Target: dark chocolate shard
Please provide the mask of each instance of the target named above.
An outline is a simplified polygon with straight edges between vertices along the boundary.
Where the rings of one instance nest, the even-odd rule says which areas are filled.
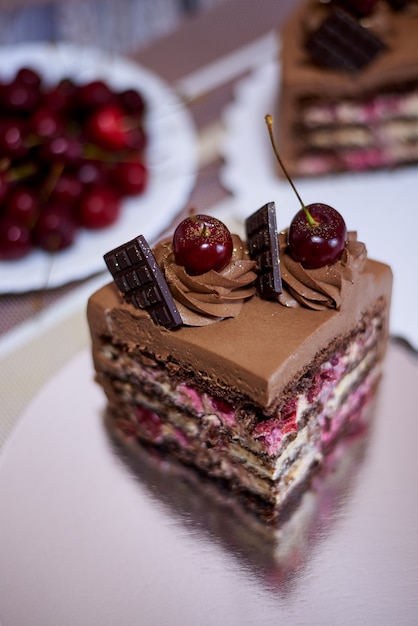
[[[182,320],[167,283],[155,258],[145,238],[140,235],[134,239],[110,251],[104,255],[105,262],[118,288],[124,296],[125,300],[131,303],[137,308],[147,310],[155,324],[163,326],[168,329],[172,329],[182,325]]]
[[[385,43],[373,33],[361,25],[357,19],[343,10],[335,8],[316,30],[311,33],[306,42],[306,48],[313,60],[321,66],[336,70],[356,71],[361,69],[371,62],[380,53],[386,48]]]
[[[246,229],[248,247],[250,258],[257,262],[258,272],[256,284],[259,295],[265,299],[271,299],[278,295],[282,292],[282,286],[279,251],[275,205],[275,202],[269,202],[246,219],[245,225]]]

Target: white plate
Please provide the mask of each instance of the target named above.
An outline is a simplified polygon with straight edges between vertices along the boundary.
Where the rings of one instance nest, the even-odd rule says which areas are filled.
[[[416,274],[418,263],[418,168],[414,166],[388,172],[386,171],[362,174],[352,174],[295,180],[298,190],[305,204],[318,201],[330,204],[342,213],[350,230],[357,230],[359,239],[365,242],[370,256],[391,265],[395,275],[391,321],[391,330],[394,335],[405,336],[418,350],[418,326],[416,322],[416,312],[418,308],[418,294]],[[300,206],[289,184],[277,177],[276,165],[264,119],[267,113],[275,114],[280,70],[279,63],[267,59],[265,64],[238,85],[234,102],[227,110],[224,117],[226,137],[221,150],[226,162],[221,174],[223,183],[235,196],[238,215],[243,219],[267,202],[274,201],[277,209],[278,227],[285,228]]]
[[[121,217],[115,225],[102,231],[81,231],[73,247],[53,256],[40,251],[35,251],[20,261],[0,262],[0,293],[6,293],[56,287],[77,279],[81,279],[104,270],[103,253],[141,233],[151,242],[165,228],[186,203],[195,180],[197,164],[197,149],[195,131],[189,112],[168,85],[152,72],[127,59],[107,55],[97,50],[81,48],[67,44],[34,44],[0,48],[0,77],[9,80],[21,65],[29,65],[40,71],[46,81],[53,83],[63,77],[68,76],[81,83],[100,77],[115,89],[136,88],[142,92],[148,105],[148,114],[146,122],[150,142],[147,155],[150,172],[149,186],[144,194],[127,200]]]
[[[319,513],[310,518],[309,507],[315,503],[313,493],[306,504],[282,547],[274,552],[264,536],[260,544],[227,514],[210,506],[196,491],[191,497],[174,480],[154,473],[134,474],[112,448],[102,426],[103,394],[94,383],[90,355],[84,351],[50,381],[26,410],[0,457],[0,622],[6,626],[97,626],[169,624],[174,625],[261,624],[339,624],[369,624],[416,624],[416,594],[418,575],[418,507],[416,494],[418,424],[415,399],[418,363],[397,345],[390,345],[375,426],[362,457],[352,457],[347,476],[339,472],[331,476],[334,487],[322,493]]]

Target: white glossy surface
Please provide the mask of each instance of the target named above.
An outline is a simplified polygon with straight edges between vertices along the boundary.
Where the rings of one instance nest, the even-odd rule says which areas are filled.
[[[418,231],[418,166],[391,171],[321,177],[314,179],[299,179],[295,181],[300,195],[305,203],[320,202],[328,203],[342,213],[349,230],[357,230],[359,239],[366,243],[370,257],[390,264],[394,273],[394,285],[391,315],[391,333],[405,337],[418,350],[418,326],[416,322],[416,312],[418,308],[418,292],[416,276],[418,261],[417,235]],[[225,163],[222,173],[223,184],[236,196],[239,217],[243,219],[267,202],[275,201],[279,228],[286,228],[299,208],[298,201],[288,182],[277,177],[277,168],[264,118],[267,113],[275,114],[280,70],[278,63],[267,59],[265,65],[255,71],[238,85],[234,102],[227,110],[224,117],[226,136],[222,149]]]
[[[103,258],[104,253],[141,233],[152,242],[170,222],[186,203],[196,177],[197,159],[197,147],[195,131],[191,117],[185,106],[168,85],[152,72],[125,58],[107,55],[97,50],[64,44],[27,44],[18,46],[0,48],[0,76],[2,80],[11,79],[18,68],[27,64],[39,71],[46,82],[53,83],[67,76],[80,83],[100,77],[115,89],[136,88],[142,92],[148,105],[146,124],[149,137],[147,155],[150,177],[148,188],[144,194],[125,200],[122,216],[115,225],[101,231],[81,231],[74,245],[53,256],[38,250],[21,260],[12,262],[0,262],[0,293],[18,292],[55,287],[105,270]]]
[[[375,423],[361,460],[348,450],[348,471],[330,475],[330,484],[305,500],[280,547],[274,550],[266,537],[257,543],[257,535],[234,523],[232,516],[215,508],[168,477],[143,468],[135,474],[113,450],[102,424],[103,395],[94,383],[89,353],[84,351],[50,381],[25,412],[0,458],[0,623],[4,626],[96,626],[169,624],[210,626],[220,624],[322,624],[416,625],[418,569],[418,507],[416,494],[418,424],[415,397],[418,363],[398,345],[390,345]]]

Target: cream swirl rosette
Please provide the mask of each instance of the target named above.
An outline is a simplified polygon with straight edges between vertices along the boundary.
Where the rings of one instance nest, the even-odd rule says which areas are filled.
[[[256,265],[254,261],[250,260],[246,249],[240,237],[232,234],[233,248],[231,259],[225,268],[220,271],[211,270],[201,275],[191,275],[187,273],[184,267],[177,264],[174,257],[172,239],[167,239],[156,245],[153,251],[156,260],[161,269],[180,314],[184,324],[191,326],[204,326],[225,318],[236,317],[239,313],[244,301],[255,294]]]
[[[290,253],[287,241],[287,231],[283,231],[279,235],[280,259],[281,273],[283,285],[283,291],[278,298],[279,302],[285,306],[294,307],[301,305],[316,310],[322,310],[328,308],[340,309],[342,297],[342,292],[346,284],[353,283],[358,275],[363,269],[367,256],[367,252],[364,243],[358,242],[356,232],[348,232],[348,239],[340,259],[334,263],[317,269],[306,269],[298,262],[293,259]]]

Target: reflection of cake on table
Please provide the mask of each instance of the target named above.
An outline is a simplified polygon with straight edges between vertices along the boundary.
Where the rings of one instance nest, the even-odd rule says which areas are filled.
[[[257,511],[265,520],[276,520],[308,485],[314,473],[341,435],[361,425],[362,411],[372,397],[381,374],[381,366],[386,347],[391,289],[391,271],[386,265],[367,259],[365,248],[351,232],[339,261],[310,271],[291,258],[284,234],[271,236],[273,204],[264,207],[247,221],[247,233],[254,260],[250,260],[246,243],[234,235],[232,256],[224,269],[193,276],[175,262],[171,239],[157,245],[152,254],[141,236],[104,256],[115,281],[99,290],[89,300],[88,313],[97,379],[108,397],[108,415],[124,436],[158,448],[165,456],[191,466],[222,484],[250,509]],[[266,279],[262,271],[267,266],[272,274],[271,244],[279,243],[282,289],[280,296],[259,286]]]
[[[279,140],[282,157],[291,175],[316,175],[346,171],[363,171],[418,162],[418,3],[414,1],[383,0],[363,2],[359,0],[332,0],[325,4],[317,0],[307,0],[292,16],[281,32],[281,83],[279,97]],[[361,8],[368,14],[361,16]]]
[[[110,417],[106,422],[113,453],[126,465],[131,476],[135,477],[146,494],[159,503],[158,511],[170,526],[180,521],[199,539],[209,534],[211,541],[222,545],[236,558],[245,564],[246,571],[251,567],[252,573],[259,576],[281,592],[288,593],[298,579],[320,543],[328,536],[335,523],[345,512],[362,469],[370,438],[370,432],[357,432],[353,436],[342,438],[326,458],[323,466],[313,479],[311,488],[304,492],[296,508],[292,510],[292,515],[276,524],[267,524],[249,511],[242,504],[230,491],[221,488],[211,479],[172,459],[168,463],[164,452],[144,445],[118,428],[117,423]]]

